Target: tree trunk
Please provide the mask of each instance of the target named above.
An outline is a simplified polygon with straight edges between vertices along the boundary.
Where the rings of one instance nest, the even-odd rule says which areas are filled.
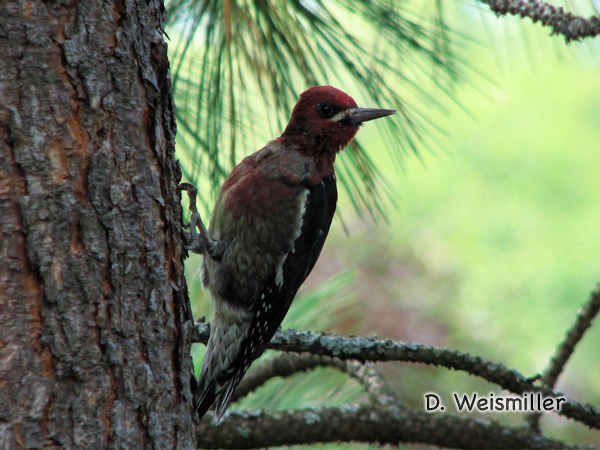
[[[168,64],[162,30],[164,8],[161,0],[87,0],[81,1],[3,0],[0,4],[0,292],[0,448],[29,447],[126,447],[189,448],[194,446],[192,411],[193,373],[188,336],[193,322],[184,278],[178,182],[181,174],[174,158],[175,124]]]

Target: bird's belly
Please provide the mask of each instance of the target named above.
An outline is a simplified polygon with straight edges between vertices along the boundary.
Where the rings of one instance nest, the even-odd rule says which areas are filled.
[[[243,306],[253,303],[260,297],[262,288],[270,283],[276,287],[282,284],[281,273],[281,268],[286,257],[293,248],[294,242],[299,235],[302,225],[303,208],[299,204],[306,201],[306,194],[302,194],[296,200],[298,204],[296,208],[282,208],[277,214],[276,220],[268,221],[237,221],[242,225],[237,227],[231,235],[229,247],[220,262],[215,262],[207,259],[205,263],[205,269],[207,273],[208,287],[213,295],[233,305]]]

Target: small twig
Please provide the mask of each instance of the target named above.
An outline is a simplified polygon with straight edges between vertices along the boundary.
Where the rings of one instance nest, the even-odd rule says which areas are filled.
[[[373,364],[369,363],[360,363],[354,360],[342,361],[334,359],[344,365],[344,370],[363,385],[373,404],[386,408],[404,408],[395,391],[391,389],[381,373],[377,370]]]
[[[533,0],[478,0],[489,6],[492,11],[499,15],[505,15],[510,14],[524,18],[529,17],[534,23],[539,21],[545,26],[553,28],[553,34],[560,34],[564,36],[567,42],[587,37],[594,37],[600,34],[600,18],[596,16],[592,16],[588,18],[581,17],[565,11],[563,7],[556,7],[545,2]]]
[[[272,378],[278,377],[287,378],[295,374],[316,368],[317,367],[330,365],[332,358],[309,354],[293,354],[283,353],[271,359],[261,362],[253,367],[244,377],[233,395],[233,401],[236,401],[259,388]]]
[[[305,352],[339,358],[345,360],[352,359],[360,361],[393,361],[414,362],[446,367],[450,369],[460,370],[484,379],[516,394],[531,392],[538,392],[547,397],[564,397],[544,386],[534,386],[532,379],[525,377],[515,370],[507,368],[500,364],[461,352],[414,344],[360,337],[348,337],[330,334],[317,334],[308,332],[291,330],[282,331],[278,329],[268,348],[278,350],[302,353]],[[592,406],[566,399],[558,414],[571,418],[593,428],[600,429],[600,411]],[[210,331],[209,324],[203,323],[195,326],[196,335],[192,335],[193,342],[207,342]]]
[[[568,360],[573,353],[577,344],[578,344],[600,310],[600,283],[592,292],[589,300],[578,313],[576,318],[572,326],[569,330],[564,340],[559,346],[549,365],[542,375],[541,382],[548,387],[553,388],[560,374],[563,370]]]
[[[583,336],[600,310],[600,283],[592,292],[589,300],[578,313],[574,323],[568,331],[565,338],[558,347],[549,364],[541,376],[540,383],[548,388],[553,389],[567,362],[573,353],[577,344],[580,342]],[[528,416],[528,424],[534,429],[539,430],[539,422],[541,414],[535,413]]]
[[[255,391],[271,379],[276,377],[287,378],[297,373],[304,372],[318,367],[331,365],[333,359],[326,356],[312,355],[309,353],[298,354],[292,353],[282,353],[275,357],[261,362],[253,367],[244,377],[233,395],[233,401],[236,401]]]
[[[254,448],[340,442],[359,442],[396,445],[407,443],[455,448],[578,448],[534,433],[526,428],[515,428],[501,425],[493,421],[487,421],[457,415],[428,413],[407,407],[400,412],[392,408],[347,405],[339,407],[318,408],[290,411],[267,412],[263,411],[231,411],[226,413],[224,420],[217,424],[213,413],[206,414],[196,430],[199,448]]]
[[[297,373],[313,369],[317,367],[331,367],[347,373],[363,385],[372,402],[384,407],[400,406],[400,402],[395,393],[387,384],[381,375],[372,364],[363,364],[353,360],[344,361],[339,359],[305,353],[301,354],[283,353],[273,358],[265,361],[255,367],[246,375],[234,394],[234,401],[243,397],[257,389],[271,379],[277,377],[289,377]]]

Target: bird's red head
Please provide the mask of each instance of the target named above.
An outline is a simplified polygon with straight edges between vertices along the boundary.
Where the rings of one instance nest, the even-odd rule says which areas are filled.
[[[301,94],[298,102],[293,109],[291,118],[281,138],[290,139],[298,143],[301,151],[310,154],[330,154],[334,155],[345,147],[356,134],[360,126],[363,122],[396,113],[392,110],[364,108],[359,108],[352,97],[340,90],[330,86],[316,86],[308,89]]]

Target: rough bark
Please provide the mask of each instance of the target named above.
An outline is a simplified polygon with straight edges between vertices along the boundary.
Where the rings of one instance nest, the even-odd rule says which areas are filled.
[[[191,414],[193,371],[187,336],[192,327],[180,242],[179,169],[173,157],[175,125],[166,49],[161,30],[164,12],[161,0],[7,1],[0,2],[0,317],[0,448],[27,447],[126,447],[189,448],[194,446],[194,426]]]

